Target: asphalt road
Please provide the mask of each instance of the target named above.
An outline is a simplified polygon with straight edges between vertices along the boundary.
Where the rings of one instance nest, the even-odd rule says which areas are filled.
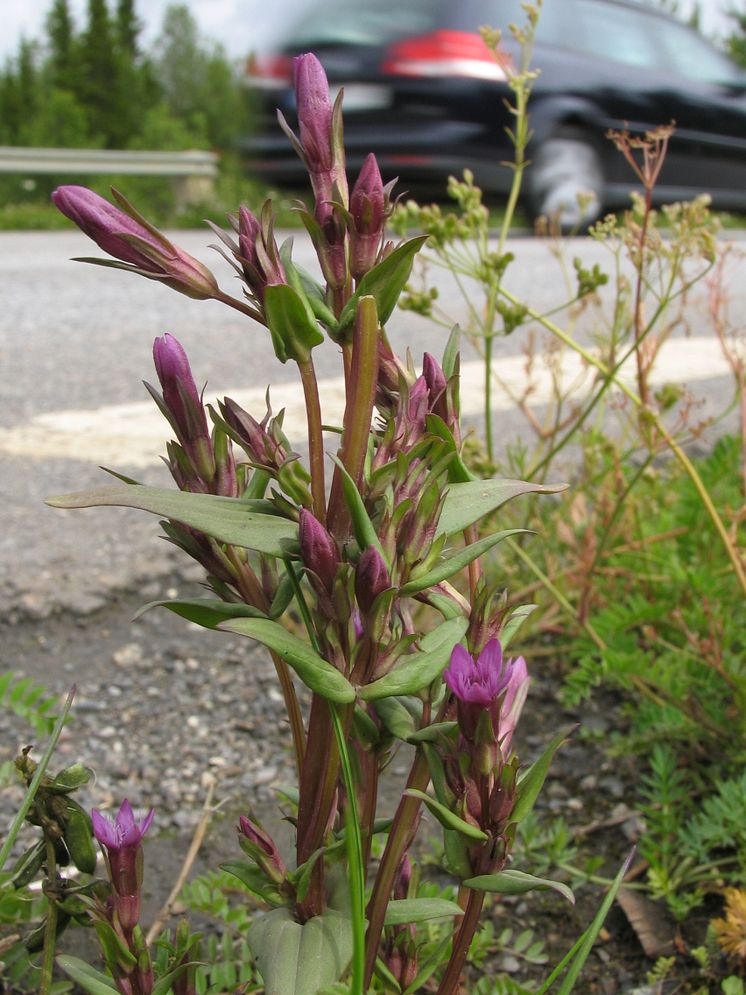
[[[235,390],[256,404],[270,381],[278,385],[279,403],[292,403],[300,395],[293,366],[277,364],[265,330],[215,302],[194,302],[151,281],[69,260],[72,256],[92,254],[95,247],[78,233],[0,233],[0,496],[3,508],[0,535],[0,593],[8,610],[42,617],[56,608],[84,612],[105,603],[111,593],[174,570],[178,560],[158,536],[156,520],[146,514],[116,509],[69,512],[52,511],[43,504],[43,497],[107,483],[97,464],[102,462],[153,484],[167,478],[157,458],[169,433],[156,427],[141,380],[155,381],[151,357],[152,339],[169,330],[187,348],[198,383],[207,381],[206,398]],[[687,381],[712,409],[720,409],[730,384],[713,340],[706,286],[691,293],[684,322],[677,325],[662,373],[668,378]],[[554,306],[565,297],[563,272],[548,243],[528,238],[511,242],[516,258],[508,279],[512,290],[540,310]],[[396,313],[389,326],[392,342],[402,354],[409,347],[418,365],[424,349],[440,355],[447,333],[412,313]],[[175,234],[178,243],[211,266],[225,289],[241,293],[229,267],[207,245],[215,239],[208,230]],[[496,344],[504,372],[518,385],[522,375],[526,333],[522,330]],[[336,347],[329,343],[317,351],[317,366],[329,404],[333,408],[339,367]],[[733,256],[727,266],[726,283],[732,317],[746,312],[742,259]],[[456,322],[466,320],[466,308],[453,280],[438,275],[439,303]],[[586,264],[611,265],[603,248],[585,240],[568,245],[568,260],[580,254]],[[513,438],[521,423],[508,398],[498,396],[500,439]],[[480,408],[478,368],[474,363],[464,396],[473,417]],[[296,235],[296,259],[315,272],[313,252],[303,235]],[[598,318],[587,312],[576,317],[582,339],[591,344]],[[476,355],[466,344],[464,359],[472,362]]]

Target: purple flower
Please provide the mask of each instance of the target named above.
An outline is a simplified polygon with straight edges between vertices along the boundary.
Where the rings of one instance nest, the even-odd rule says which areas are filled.
[[[172,334],[166,333],[163,337],[156,338],[153,345],[153,359],[163,393],[161,398],[153,389],[148,388],[172,427],[198,479],[209,489],[215,475],[215,462],[213,446],[203,404],[195,383],[187,356],[179,341]]]
[[[244,204],[240,206],[238,214],[238,260],[242,267],[248,288],[259,303],[263,304],[265,287],[274,285],[287,283],[286,274],[273,233],[271,201],[266,201],[263,209],[261,222]]]
[[[211,299],[220,293],[215,278],[208,268],[171,242],[142,216],[136,210],[122,194],[112,188],[112,194],[120,206],[116,206],[87,188],[74,185],[65,185],[57,188],[52,194],[53,201],[59,210],[69,218],[102,249],[123,262],[117,265],[97,260],[85,260],[119,267],[162,282],[195,299]]]
[[[366,159],[350,196],[350,272],[355,279],[359,279],[375,265],[380,250],[387,213],[387,199],[375,155],[370,154]]]
[[[370,612],[377,597],[391,586],[391,581],[386,563],[377,548],[371,544],[364,550],[358,561],[355,576],[355,591],[358,604],[364,613]]]
[[[328,531],[308,509],[302,508],[300,512],[299,523],[299,538],[301,557],[306,567],[318,577],[327,593],[331,593],[336,575],[340,562],[340,558],[336,543]]]
[[[113,822],[95,809],[91,813],[93,834],[105,851],[110,880],[114,893],[114,908],[124,931],[131,932],[139,921],[141,884],[143,871],[141,842],[151,823],[154,815],[153,808],[139,823],[135,819],[131,804],[125,798]]]
[[[461,731],[467,740],[474,743],[482,712],[489,712],[494,741],[500,744],[501,751],[505,756],[509,749],[512,736],[525,700],[529,681],[524,657],[504,661],[501,644],[498,639],[492,639],[484,647],[476,660],[460,644],[453,649],[449,667],[443,672],[443,679],[456,698]]]
[[[293,59],[294,86],[296,94],[300,140],[309,169],[314,173],[331,171],[333,165],[332,150],[332,129],[333,111],[326,74],[319,60],[311,53],[307,53]]]

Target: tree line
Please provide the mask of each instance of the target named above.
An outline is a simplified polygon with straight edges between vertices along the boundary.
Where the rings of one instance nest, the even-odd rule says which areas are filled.
[[[43,38],[21,41],[16,56],[8,60],[0,73],[0,144],[45,147],[76,147],[148,149],[230,148],[236,137],[248,128],[250,116],[249,100],[238,71],[219,45],[199,37],[197,24],[186,6],[177,4],[167,7],[157,41],[146,51],[141,44],[142,24],[137,15],[135,0],[116,0],[112,9],[105,0],[88,0],[84,25],[76,25],[67,0],[54,0],[46,18]]]

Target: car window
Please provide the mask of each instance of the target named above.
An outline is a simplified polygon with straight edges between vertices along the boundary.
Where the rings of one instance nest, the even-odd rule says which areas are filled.
[[[666,69],[666,60],[658,50],[652,23],[657,19],[641,11],[633,11],[629,7],[603,3],[596,0],[547,0],[539,21],[537,40],[593,55],[612,62],[633,66]]]
[[[292,30],[293,44],[302,45],[315,42],[373,45],[384,44],[403,35],[422,33],[432,30],[434,17],[432,0],[409,0],[405,3],[372,2],[368,0],[328,0],[324,3],[316,5],[306,12]]]

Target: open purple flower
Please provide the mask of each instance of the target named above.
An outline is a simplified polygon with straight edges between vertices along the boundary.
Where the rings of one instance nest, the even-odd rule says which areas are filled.
[[[140,891],[142,883],[143,865],[141,842],[153,819],[154,813],[153,808],[139,823],[135,818],[130,802],[125,798],[113,822],[94,808],[91,814],[93,834],[104,849],[109,877],[114,893],[114,907],[122,927],[126,931],[132,931],[139,921],[140,903]]]
[[[88,188],[75,185],[66,185],[57,188],[52,194],[52,199],[58,209],[70,219],[103,250],[122,262],[117,264],[105,260],[87,259],[83,260],[118,267],[160,281],[195,299],[211,299],[220,293],[217,283],[209,268],[172,243],[143,217],[136,210],[122,194],[112,188],[112,193],[119,206],[114,205]]]
[[[467,740],[474,743],[482,713],[489,712],[494,741],[500,744],[503,755],[507,754],[515,727],[524,703],[529,681],[524,657],[505,661],[499,639],[492,639],[485,646],[477,658],[472,657],[465,648],[459,645],[454,648],[449,666],[443,673],[444,681],[457,699],[459,723],[462,732]]]

